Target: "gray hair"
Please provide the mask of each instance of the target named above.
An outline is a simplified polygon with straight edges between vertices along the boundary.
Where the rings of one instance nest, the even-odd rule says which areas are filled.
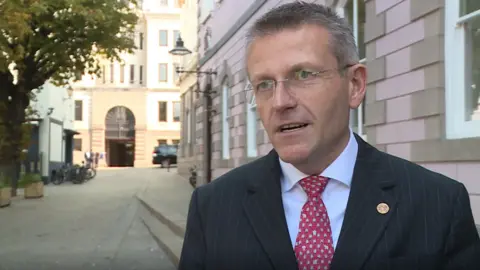
[[[305,25],[318,25],[327,29],[331,36],[331,42],[330,47],[338,63],[339,68],[351,64],[359,62],[359,57],[358,50],[352,28],[346,20],[342,18],[332,9],[323,5],[301,1],[297,1],[279,6],[269,11],[256,21],[247,34],[247,50],[256,37],[261,37],[269,34],[276,33],[282,30],[296,28]]]

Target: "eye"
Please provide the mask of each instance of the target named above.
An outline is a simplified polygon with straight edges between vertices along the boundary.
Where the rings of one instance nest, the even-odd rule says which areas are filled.
[[[260,91],[271,90],[273,87],[274,82],[271,80],[265,80],[256,84],[255,89],[256,91]]]
[[[314,77],[315,73],[310,71],[304,70],[299,70],[294,73],[294,79],[297,80],[305,80],[310,79]]]

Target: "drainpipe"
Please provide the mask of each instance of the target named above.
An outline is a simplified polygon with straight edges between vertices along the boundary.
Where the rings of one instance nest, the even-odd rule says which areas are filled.
[[[92,96],[93,94],[92,89],[89,89],[89,107],[88,105],[89,113],[89,148],[86,150],[90,151],[90,149],[93,149],[93,141],[92,143],[93,137],[93,129],[92,131],[93,125],[93,118],[92,120],[93,115],[92,110],[93,112],[93,100]]]
[[[206,110],[204,111],[206,112],[204,116],[205,118],[204,122],[206,125],[204,129],[205,143],[204,147],[205,169],[205,175],[206,183],[210,183],[212,178],[211,174],[212,174],[211,170],[212,148],[212,108],[212,81],[210,77],[212,75],[208,75],[208,81],[207,86],[204,93]]]

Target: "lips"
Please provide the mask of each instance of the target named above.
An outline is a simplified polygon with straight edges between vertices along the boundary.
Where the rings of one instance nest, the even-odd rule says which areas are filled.
[[[308,126],[310,124],[306,123],[288,123],[290,124],[285,124],[280,126],[278,129],[278,131],[283,133],[286,132],[290,132],[299,130]]]

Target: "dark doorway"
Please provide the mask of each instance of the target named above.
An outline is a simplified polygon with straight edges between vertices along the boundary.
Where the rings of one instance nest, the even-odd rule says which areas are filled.
[[[105,122],[106,129],[105,130],[105,139],[107,163],[109,167],[130,167],[134,166],[135,148],[135,118],[132,112],[128,108],[121,106],[117,106],[108,111]]]
[[[73,130],[65,129],[64,128],[65,144],[65,152],[64,150],[65,158],[65,164],[73,164],[73,162],[74,138],[73,140],[74,135],[78,135],[79,133]]]
[[[106,141],[107,153],[108,153],[107,158],[107,162],[109,166],[114,167],[130,167],[134,166],[134,147],[135,149],[134,141],[124,140],[119,140],[111,139]]]

